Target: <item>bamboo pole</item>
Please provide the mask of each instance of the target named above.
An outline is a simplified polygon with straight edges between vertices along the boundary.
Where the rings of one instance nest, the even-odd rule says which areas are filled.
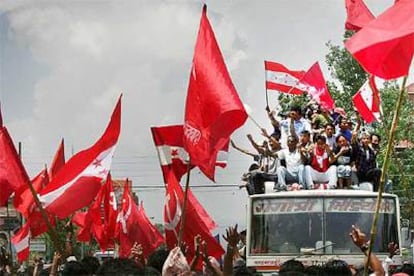
[[[180,228],[178,236],[177,246],[181,247],[182,237],[183,235],[186,218],[186,213],[188,198],[188,192],[190,180],[191,164],[191,159],[188,161],[187,168],[186,184],[185,188],[183,204],[181,221],[180,224]]]
[[[379,214],[379,210],[381,205],[382,195],[384,189],[385,181],[385,177],[389,166],[390,160],[390,156],[393,148],[395,133],[401,111],[401,108],[405,93],[405,89],[407,78],[409,76],[404,76],[402,84],[396,105],[396,110],[394,114],[392,123],[389,132],[387,146],[383,163],[381,174],[376,206],[376,209],[371,227],[370,238],[367,256],[367,260],[365,263],[364,271],[364,275],[368,275],[368,270],[369,260],[371,255],[376,234],[376,230]]]

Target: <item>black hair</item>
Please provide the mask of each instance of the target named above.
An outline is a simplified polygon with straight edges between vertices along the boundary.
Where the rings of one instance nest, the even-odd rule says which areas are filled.
[[[322,267],[317,265],[312,265],[305,268],[305,274],[309,276],[318,276],[322,275]]]
[[[339,138],[342,137],[346,139],[346,140],[348,139],[344,136],[346,135],[340,134],[338,134],[335,139],[336,143],[338,143]]]
[[[293,105],[292,107],[291,105],[290,111],[292,111],[296,112],[300,115],[302,115],[302,110],[300,106]]]
[[[281,275],[287,275],[281,273],[294,272],[302,272],[302,274],[305,270],[305,268],[303,264],[299,261],[294,259],[289,259],[291,260],[286,261],[283,263],[282,264],[279,273]]]
[[[318,140],[322,140],[325,144],[326,142],[326,137],[320,134],[316,134],[314,137],[314,142],[315,144]]]
[[[116,259],[110,259],[104,262],[97,271],[96,274],[98,276],[107,276],[111,275],[128,276],[142,275],[144,273],[143,269],[139,268],[137,264],[132,260],[124,258],[120,258]]]
[[[377,136],[378,137],[378,141],[381,142],[381,138],[379,134],[375,133],[371,133],[373,134],[370,134],[370,140],[371,138],[371,141],[373,136]]]
[[[83,263],[81,263],[77,261],[68,261],[64,266],[62,273],[63,276],[81,276],[88,275],[88,273],[82,264]]]
[[[94,275],[98,269],[100,265],[99,261],[96,257],[90,256],[86,256],[81,260],[81,264],[82,264],[89,275]]]
[[[329,260],[322,268],[322,275],[327,276],[335,275],[342,276],[352,276],[352,273],[349,267],[349,266],[345,261],[341,260]]]
[[[167,259],[170,252],[168,249],[164,248],[161,247],[154,251],[148,256],[147,265],[148,266],[150,266],[154,268],[159,272],[161,273],[162,272],[162,268],[166,259]]]
[[[303,130],[300,135],[306,135],[310,137],[310,132],[307,130]]]

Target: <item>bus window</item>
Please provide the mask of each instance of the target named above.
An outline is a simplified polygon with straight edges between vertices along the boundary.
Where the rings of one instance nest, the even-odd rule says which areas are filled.
[[[326,222],[326,241],[332,242],[333,246],[333,254],[360,254],[360,250],[354,246],[349,236],[352,225],[357,225],[364,233],[370,233],[371,226],[376,206],[376,198],[367,198],[357,197],[353,198],[347,197],[339,197],[335,198],[325,198]],[[393,199],[389,198],[383,198],[377,226],[376,241],[374,245],[374,252],[387,253],[388,251],[387,247],[390,242],[398,242],[397,217],[395,211],[395,203]]]
[[[252,206],[251,229],[250,255],[260,254],[277,255],[298,255],[304,249],[315,248],[317,242],[322,240],[322,225],[323,221],[322,210],[322,199],[312,198],[273,198],[269,199],[263,198],[258,198],[253,201]]]

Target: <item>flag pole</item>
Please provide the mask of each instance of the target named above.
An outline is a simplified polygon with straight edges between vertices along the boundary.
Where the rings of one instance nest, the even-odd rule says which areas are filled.
[[[266,69],[265,71],[265,90],[266,102],[266,106],[269,107],[268,95],[268,91],[266,85],[267,80]],[[264,61],[265,65],[265,69],[266,67],[266,61]]]
[[[46,224],[48,229],[48,233],[50,234],[52,241],[56,251],[60,253],[62,252],[62,248],[55,230],[52,226],[44,209],[32,184],[30,180],[27,183],[32,194],[35,202],[37,206],[38,207],[43,219]]]
[[[185,189],[184,196],[182,212],[182,216],[181,219],[179,232],[178,237],[177,246],[181,247],[182,237],[183,235],[186,218],[186,213],[188,198],[188,193],[190,180],[191,164],[191,159],[190,157],[187,166],[187,172]]]
[[[378,192],[376,207],[376,209],[371,227],[370,238],[367,256],[367,260],[365,263],[364,271],[364,275],[367,275],[370,256],[372,252],[373,246],[375,240],[377,223],[379,215],[379,211],[381,204],[383,189],[384,191],[386,173],[388,169],[390,161],[390,155],[393,149],[395,133],[401,111],[401,108],[405,93],[406,89],[405,88],[408,76],[404,76],[402,84],[396,105],[396,110],[394,114],[393,119],[390,130],[389,130],[387,146],[381,172],[380,182]]]

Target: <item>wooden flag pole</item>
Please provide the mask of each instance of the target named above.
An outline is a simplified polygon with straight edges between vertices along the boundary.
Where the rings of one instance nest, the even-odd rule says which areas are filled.
[[[46,224],[48,229],[48,233],[49,233],[53,243],[56,252],[62,253],[62,247],[56,232],[49,220],[45,210],[44,209],[32,184],[29,180],[28,185],[37,206],[38,207],[43,219]]]
[[[265,69],[265,91],[266,101],[266,106],[269,107],[268,95],[268,91],[266,86],[267,78],[267,74]],[[265,65],[265,67],[266,69],[266,61],[264,61]]]
[[[191,159],[189,159],[187,166],[187,172],[186,181],[183,204],[181,221],[180,224],[180,228],[178,236],[177,246],[181,246],[184,229],[186,218],[186,213],[188,198],[188,193],[190,180],[191,164]]]
[[[368,275],[368,268],[370,256],[371,255],[376,234],[377,223],[379,215],[379,210],[381,205],[382,195],[384,189],[385,183],[385,177],[389,166],[390,160],[390,156],[393,149],[396,128],[397,126],[399,117],[401,112],[401,108],[405,93],[406,89],[405,87],[408,76],[404,76],[402,84],[396,105],[396,110],[394,114],[392,123],[389,132],[387,146],[383,163],[381,174],[376,206],[376,209],[371,227],[369,247],[368,246],[367,260],[365,263],[364,271],[364,275]]]

